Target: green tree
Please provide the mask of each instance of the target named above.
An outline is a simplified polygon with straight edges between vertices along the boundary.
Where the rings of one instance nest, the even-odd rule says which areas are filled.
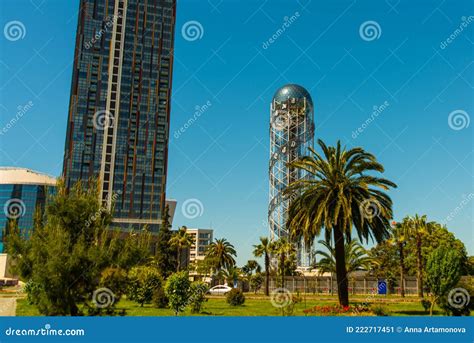
[[[404,218],[407,222],[406,230],[406,234],[414,239],[416,243],[417,272],[418,288],[418,296],[422,298],[424,297],[424,292],[423,288],[424,278],[423,274],[424,266],[422,250],[423,245],[423,241],[426,235],[430,233],[434,227],[436,223],[427,221],[427,215],[421,216],[417,214],[413,217]]]
[[[431,302],[430,315],[432,315],[435,303],[439,301],[439,299],[449,293],[454,288],[455,288],[461,278],[462,266],[462,258],[459,252],[443,247],[439,247],[431,253],[427,261],[426,267],[427,281],[427,285],[430,290],[432,297]]]
[[[138,233],[120,238],[120,232],[108,229],[111,219],[110,213],[100,204],[97,183],[92,181],[85,188],[81,182],[67,190],[63,181],[59,180],[57,186],[57,192],[48,202],[44,224],[36,223],[29,242],[19,235],[12,235],[8,250],[17,263],[21,279],[30,282],[33,286],[28,296],[41,314],[48,315],[76,316],[84,314],[84,310],[93,307],[91,301],[100,284],[101,275],[104,270],[111,267],[123,267],[121,263],[143,260],[142,249],[134,249],[147,240],[142,238],[149,235],[145,233]],[[132,250],[125,247],[135,247]]]
[[[240,277],[241,270],[239,268],[233,267],[229,267],[225,269],[219,271],[219,277],[223,279],[227,284],[230,288],[234,286],[234,281],[238,281]]]
[[[339,304],[347,307],[349,303],[347,272],[345,262],[345,248],[344,241],[351,238],[351,228],[354,227],[360,241],[367,241],[371,238],[379,242],[389,238],[390,220],[392,216],[392,202],[389,196],[383,191],[396,186],[392,181],[375,176],[374,172],[384,173],[384,167],[376,160],[375,156],[360,148],[355,148],[347,150],[338,142],[336,147],[327,146],[323,141],[318,140],[323,156],[310,147],[310,155],[306,156],[291,164],[290,167],[305,172],[309,177],[293,182],[285,191],[286,196],[294,198],[290,205],[287,225],[292,241],[296,241],[303,238],[307,246],[311,246],[314,239],[324,231],[326,241],[330,241],[334,235]]]
[[[177,268],[176,254],[176,250],[171,247],[169,243],[173,235],[171,229],[170,217],[169,212],[169,207],[170,206],[166,205],[165,210],[162,217],[162,224],[159,231],[157,236],[156,245],[155,262],[160,272],[165,278],[172,274]]]
[[[250,288],[255,294],[261,289],[264,279],[264,278],[261,273],[257,273],[257,274],[252,275],[249,282]]]
[[[208,246],[206,253],[206,257],[212,259],[216,260],[216,266],[218,272],[223,268],[227,268],[235,266],[236,251],[233,245],[224,238],[220,239],[217,239]]]
[[[131,269],[128,276],[129,280],[128,298],[133,301],[136,301],[142,307],[146,304],[152,301],[154,292],[163,286],[163,280],[159,272],[156,268],[147,266],[139,266]]]
[[[271,247],[272,254],[276,255],[278,259],[278,267],[281,280],[281,287],[285,288],[285,276],[287,275],[286,270],[287,264],[290,256],[295,254],[296,249],[292,243],[287,239],[287,238],[283,237],[278,240],[272,243],[272,249]]]
[[[184,311],[188,303],[190,296],[190,287],[191,283],[187,272],[183,271],[173,274],[167,279],[165,287],[165,293],[169,300],[169,305],[174,312],[177,317],[180,312]]]
[[[402,227],[408,224],[408,217],[401,222],[397,224],[394,230],[398,236],[397,238],[391,237],[387,243],[383,242],[372,248],[370,254],[379,261],[379,265],[373,267],[374,274],[379,277],[390,278],[395,277],[399,279],[401,266],[400,253],[400,249],[398,246],[397,241],[403,242],[403,262],[405,269],[404,276],[416,276],[418,273],[418,243],[415,235],[410,235],[410,231]],[[467,266],[468,257],[466,248],[462,241],[456,238],[453,233],[449,232],[447,228],[437,223],[433,223],[431,229],[423,235],[422,244],[422,269],[424,269],[429,255],[437,248],[443,246],[459,252],[461,257],[463,268],[463,272],[468,269]]]
[[[351,273],[360,270],[370,270],[373,265],[376,264],[376,260],[368,255],[368,251],[356,240],[354,239],[345,244],[345,260],[347,273]],[[326,251],[321,250],[317,250],[315,254],[323,256],[322,257],[317,265],[319,269],[320,274],[327,273],[327,272],[336,274],[336,254],[335,250],[331,245],[331,244],[323,240],[317,242],[326,248]]]
[[[169,242],[170,246],[174,247],[176,249],[177,253],[177,271],[179,272],[181,269],[182,256],[181,255],[184,249],[188,248],[192,245],[193,241],[193,240],[192,236],[187,233],[187,229],[184,225],[182,228],[180,228],[178,232],[173,235]]]
[[[248,260],[246,264],[241,268],[243,273],[245,274],[247,278],[250,278],[254,271],[256,272],[260,272],[261,270],[261,268],[257,261],[253,260]]]
[[[265,295],[269,297],[269,290],[270,268],[270,263],[271,247],[271,243],[267,237],[261,237],[260,239],[260,243],[256,245],[254,245],[254,249],[253,253],[255,257],[259,258],[263,256],[264,257],[265,279]]]
[[[400,280],[400,286],[401,296],[405,298],[405,274],[406,270],[405,261],[405,254],[406,237],[407,228],[409,227],[409,223],[406,220],[401,223],[397,223],[392,231],[392,235],[389,242],[393,244],[397,247],[399,260]]]

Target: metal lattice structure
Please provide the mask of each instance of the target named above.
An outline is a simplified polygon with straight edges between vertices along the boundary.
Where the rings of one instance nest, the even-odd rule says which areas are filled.
[[[268,214],[271,239],[276,240],[282,237],[289,237],[286,227],[287,215],[292,196],[284,196],[283,191],[294,181],[307,177],[306,172],[288,167],[288,163],[295,161],[308,153],[308,148],[314,145],[314,111],[312,99],[308,91],[299,85],[289,84],[279,89],[274,95],[271,106],[270,131],[270,162],[269,169],[270,189],[269,210]],[[294,242],[297,247],[298,267],[309,267],[311,262],[310,252],[302,242]]]

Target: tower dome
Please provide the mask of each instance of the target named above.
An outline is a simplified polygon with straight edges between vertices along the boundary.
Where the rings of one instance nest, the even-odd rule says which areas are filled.
[[[308,107],[313,108],[313,102],[311,96],[307,90],[303,87],[299,85],[295,84],[287,84],[278,89],[274,95],[272,99],[278,102],[282,102],[286,101],[290,98],[302,99],[306,98],[307,103]]]

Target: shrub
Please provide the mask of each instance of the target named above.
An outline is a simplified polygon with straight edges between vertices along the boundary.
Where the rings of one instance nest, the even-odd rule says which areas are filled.
[[[385,308],[381,306],[373,306],[372,308],[372,312],[377,316],[389,316],[389,313],[386,308]]]
[[[233,289],[227,293],[226,298],[227,303],[232,306],[240,306],[244,304],[245,302],[245,297],[242,291],[242,290],[233,288],[235,289]]]
[[[169,300],[169,307],[174,310],[176,317],[181,312],[183,312],[185,308],[188,303],[190,295],[190,284],[188,273],[183,271],[171,275],[168,279],[165,286],[165,293]]]
[[[33,280],[29,280],[25,285],[24,287],[24,291],[27,295],[27,300],[30,305],[36,304],[35,299],[37,299],[37,295],[41,290],[41,285],[32,281]]]
[[[153,291],[153,295],[152,302],[154,307],[162,309],[164,308],[168,308],[169,300],[165,293],[164,289],[161,287],[158,288]]]
[[[129,299],[138,303],[142,306],[146,303],[150,303],[152,300],[154,291],[162,286],[163,281],[157,269],[153,267],[140,266],[132,268],[129,273],[129,277],[128,296]]]
[[[194,313],[200,313],[201,311],[202,305],[206,300],[207,302],[206,294],[209,288],[207,284],[202,282],[196,282],[191,284],[190,289],[190,293],[189,304],[191,308],[191,312]]]

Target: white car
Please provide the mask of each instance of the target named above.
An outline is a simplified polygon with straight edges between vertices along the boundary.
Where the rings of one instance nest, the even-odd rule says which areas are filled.
[[[228,293],[232,288],[226,285],[217,285],[219,286],[215,286],[210,289],[209,289],[208,293],[212,295],[224,295]]]

